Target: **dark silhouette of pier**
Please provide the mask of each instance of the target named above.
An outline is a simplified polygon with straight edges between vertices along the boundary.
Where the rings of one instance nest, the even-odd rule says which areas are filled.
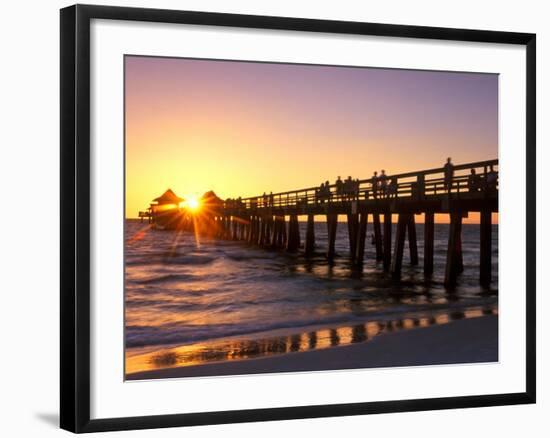
[[[480,212],[480,244],[479,273],[481,285],[488,286],[491,280],[492,212],[498,212],[498,159],[486,161],[455,165],[452,178],[445,177],[445,168],[439,168],[389,175],[383,187],[371,178],[354,181],[352,189],[344,190],[336,184],[244,198],[222,201],[211,211],[214,235],[220,238],[243,241],[265,248],[295,252],[302,248],[306,256],[313,254],[316,239],[314,224],[315,215],[326,217],[328,239],[327,258],[332,261],[335,256],[335,243],[339,215],[346,215],[348,222],[339,224],[348,228],[350,257],[354,264],[361,266],[365,257],[365,241],[367,237],[370,216],[377,258],[386,273],[396,279],[400,278],[403,263],[405,240],[409,241],[409,258],[412,266],[419,263],[417,238],[415,224],[415,215],[424,214],[423,267],[425,276],[431,276],[434,268],[434,214],[448,214],[450,218],[445,275],[445,285],[451,290],[456,283],[457,277],[463,270],[462,243],[462,220],[472,212]],[[300,236],[298,216],[307,216],[306,236]],[[392,215],[397,215],[396,235],[392,238]]]

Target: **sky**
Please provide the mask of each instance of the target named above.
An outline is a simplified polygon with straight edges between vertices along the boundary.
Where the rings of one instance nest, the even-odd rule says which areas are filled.
[[[244,197],[316,186],[327,179],[333,183],[337,176],[367,179],[376,170],[385,169],[387,174],[441,167],[448,156],[457,164],[498,158],[498,76],[493,74],[442,72],[348,67],[125,56],[126,217],[137,217],[138,211],[147,208],[151,200],[170,188],[180,196],[199,195],[211,189],[222,198]]]

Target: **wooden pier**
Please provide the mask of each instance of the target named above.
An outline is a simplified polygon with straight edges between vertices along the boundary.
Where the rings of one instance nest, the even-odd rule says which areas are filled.
[[[326,187],[322,191],[317,187],[226,201],[214,214],[215,233],[217,237],[243,241],[265,248],[295,252],[303,250],[306,256],[313,254],[316,240],[314,222],[316,216],[324,216],[326,220],[328,244],[326,257],[330,260],[334,260],[337,226],[347,226],[349,241],[350,257],[354,264],[362,266],[365,256],[365,241],[372,225],[376,257],[385,271],[396,280],[401,276],[406,238],[409,246],[409,260],[412,265],[419,265],[419,249],[416,233],[415,215],[424,214],[423,270],[426,277],[432,276],[434,268],[434,214],[449,214],[449,228],[445,274],[445,285],[449,290],[455,286],[457,278],[463,270],[462,243],[462,220],[472,212],[480,213],[480,250],[479,277],[482,285],[488,286],[491,280],[492,212],[498,212],[498,160],[454,165],[453,179],[445,178],[444,167],[387,176],[386,189],[379,178],[374,184],[372,179],[354,181],[352,190],[343,190],[334,184]],[[302,238],[298,221],[299,216],[307,216],[306,235]],[[392,238],[392,218],[395,214],[397,218],[396,234]],[[338,222],[338,215],[346,215],[347,224]]]

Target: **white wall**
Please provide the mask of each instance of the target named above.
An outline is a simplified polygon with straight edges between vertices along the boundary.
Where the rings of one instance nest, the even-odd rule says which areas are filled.
[[[1,27],[0,108],[2,113],[0,135],[0,192],[6,204],[0,216],[0,377],[0,428],[3,436],[52,436],[66,433],[56,428],[58,404],[58,311],[59,231],[58,97],[59,93],[58,9],[71,3],[60,1],[3,2]],[[251,0],[110,1],[104,0],[103,4],[273,15],[530,32],[538,33],[538,158],[539,178],[538,201],[539,242],[538,269],[542,275],[550,259],[541,249],[549,243],[548,234],[541,226],[547,209],[548,183],[543,181],[542,168],[550,163],[542,145],[548,143],[548,127],[542,122],[548,120],[550,43],[549,14],[544,2],[527,0],[519,2],[464,0],[453,2],[411,0],[389,1],[301,1],[273,0],[260,2]],[[542,370],[548,363],[548,346],[543,347],[550,327],[542,312],[548,301],[543,292],[549,282],[539,275],[538,300],[539,401],[538,405],[354,417],[191,428],[184,431],[189,437],[223,436],[297,436],[304,435],[333,436],[345,433],[388,437],[404,434],[410,437],[423,436],[464,437],[467,433],[476,436],[518,436],[531,432],[531,436],[543,436],[550,431],[548,392],[550,388]],[[182,429],[124,432],[124,436],[181,436]],[[12,201],[29,212],[28,216],[14,218],[7,207]],[[30,195],[27,201],[14,193]]]

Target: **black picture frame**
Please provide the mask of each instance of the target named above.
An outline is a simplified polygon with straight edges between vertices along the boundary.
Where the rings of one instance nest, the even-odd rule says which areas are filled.
[[[536,281],[536,237],[535,233],[536,197],[536,34],[338,21],[137,8],[75,5],[60,11],[61,164],[61,275],[60,427],[76,433],[137,429],[337,416],[535,403],[536,397],[535,301]],[[526,210],[527,224],[525,232],[526,254],[526,392],[405,400],[260,409],[116,418],[90,419],[90,124],[90,23],[91,19],[100,19],[221,26],[396,37],[513,44],[526,46],[526,152],[527,177]]]

